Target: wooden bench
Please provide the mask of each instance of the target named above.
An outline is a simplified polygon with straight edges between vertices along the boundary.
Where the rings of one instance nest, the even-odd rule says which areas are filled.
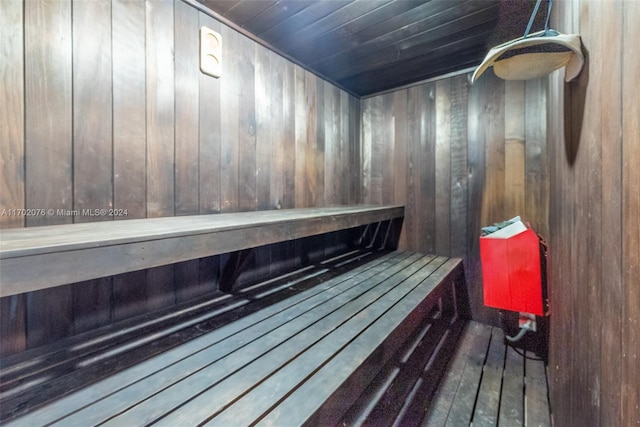
[[[215,424],[219,425],[260,423],[266,425],[335,424],[384,416],[388,419],[411,417],[415,411],[403,404],[409,395],[416,396],[415,373],[425,373],[418,391],[432,395],[447,359],[440,350],[453,347],[461,330],[460,308],[463,274],[460,260],[419,254],[371,250],[365,247],[234,293],[217,294],[194,305],[184,305],[89,332],[54,345],[6,358],[0,372],[0,419],[10,425],[45,425],[58,422],[62,425],[140,425],[156,421],[166,425]],[[201,235],[224,237],[233,245],[224,248],[212,243],[213,251],[238,250],[275,241],[391,220],[402,214],[402,207],[353,207],[319,211],[305,210],[287,220],[264,216],[232,220],[234,225],[196,222],[198,227],[182,228],[179,234],[191,243]],[[85,257],[117,252],[116,247],[138,260],[131,248],[143,247],[187,249],[175,231],[153,226],[155,239],[139,234],[133,237],[114,235],[107,243],[92,241],[65,243],[64,250]],[[51,257],[49,271],[57,272],[54,243],[28,249],[15,244],[3,260],[34,256]],[[378,226],[373,239],[384,241],[386,232]],[[109,262],[109,275],[126,267]],[[165,250],[153,251],[161,259],[167,256]]]

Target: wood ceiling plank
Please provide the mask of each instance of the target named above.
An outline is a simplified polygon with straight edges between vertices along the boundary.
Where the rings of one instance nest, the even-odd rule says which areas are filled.
[[[339,81],[345,77],[393,63],[403,59],[421,55],[423,49],[429,46],[434,46],[449,42],[451,37],[457,38],[456,34],[462,34],[467,32],[469,28],[484,29],[492,29],[494,25],[488,26],[487,24],[496,22],[497,16],[497,5],[493,5],[488,8],[482,9],[473,13],[451,19],[442,24],[412,36],[379,46],[372,45],[368,48],[361,47],[348,55],[340,55],[342,58],[334,58],[330,61],[324,61],[315,65],[315,69],[325,73],[330,72],[333,78]]]
[[[262,33],[263,33],[306,8],[313,4],[307,0],[279,0],[261,13],[246,22],[246,28],[254,34],[262,38]]]
[[[233,8],[226,13],[225,16],[239,25],[244,27],[247,22],[253,18],[258,16],[277,2],[274,0],[242,0]]]
[[[323,18],[328,15],[352,2],[354,0],[333,0],[331,1],[325,1],[313,2],[309,7],[305,8],[288,18],[283,20],[277,25],[264,32],[260,35],[263,39],[272,44],[277,46],[286,52],[286,40],[290,38],[294,33]]]

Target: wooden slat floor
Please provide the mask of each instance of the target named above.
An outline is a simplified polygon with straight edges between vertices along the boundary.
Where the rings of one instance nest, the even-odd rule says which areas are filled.
[[[522,352],[504,344],[504,334],[501,329],[471,321],[466,327],[459,342],[456,352],[450,361],[444,376],[422,422],[422,426],[515,426],[551,426],[551,420],[545,364],[530,352]]]

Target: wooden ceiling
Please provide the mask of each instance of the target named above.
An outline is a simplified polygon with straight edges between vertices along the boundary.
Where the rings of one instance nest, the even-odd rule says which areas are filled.
[[[317,74],[358,96],[364,96],[472,67],[479,64],[491,46],[522,34],[533,7],[532,0],[242,0],[198,0],[205,6]]]

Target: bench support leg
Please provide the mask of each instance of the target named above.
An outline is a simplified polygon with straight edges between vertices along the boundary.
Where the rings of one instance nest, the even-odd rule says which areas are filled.
[[[219,290],[225,292],[230,292],[238,278],[251,253],[251,249],[246,249],[232,253],[222,270],[219,282]]]

